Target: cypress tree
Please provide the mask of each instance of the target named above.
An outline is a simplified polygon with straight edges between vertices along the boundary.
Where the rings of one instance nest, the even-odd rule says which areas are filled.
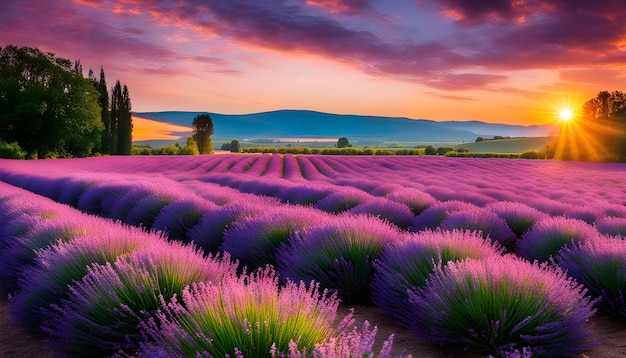
[[[102,134],[101,145],[103,154],[111,154],[111,117],[109,109],[109,96],[106,82],[105,75],[103,68],[101,66],[100,77],[99,81],[96,86],[99,93],[99,104],[101,108],[101,120],[104,126],[104,130]],[[95,76],[94,79],[95,82]]]
[[[119,126],[121,114],[121,107],[123,99],[122,94],[122,90],[121,85],[119,80],[117,80],[115,85],[112,89],[111,98],[110,121],[110,148],[111,154],[120,154],[119,151],[118,140]]]
[[[117,138],[118,142],[118,154],[126,155],[130,155],[132,146],[132,108],[128,89],[126,85],[123,86],[121,101],[120,116],[118,126],[118,134]]]
[[[128,88],[124,84],[123,89],[119,80],[118,80],[112,90],[111,99],[110,124],[111,142],[111,153],[121,155],[130,155],[132,144],[132,108]]]

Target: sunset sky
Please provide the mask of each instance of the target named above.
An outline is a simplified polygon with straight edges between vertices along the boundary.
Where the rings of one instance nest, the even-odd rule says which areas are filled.
[[[0,2],[0,46],[13,45],[35,47],[72,60],[80,59],[86,71],[91,67],[97,73],[103,65],[110,88],[117,79],[129,87],[134,112],[174,110],[201,111],[231,114],[286,109],[307,109],[333,113],[393,116],[439,120],[473,120],[517,124],[538,124],[555,120],[561,107],[579,106],[602,90],[626,90],[626,7],[621,0],[401,0],[397,1],[347,0],[110,0],[20,0]]]

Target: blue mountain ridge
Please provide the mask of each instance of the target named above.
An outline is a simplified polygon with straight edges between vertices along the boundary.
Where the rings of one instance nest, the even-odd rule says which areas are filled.
[[[194,112],[178,111],[133,113],[133,116],[190,127],[194,117],[200,114],[210,113],[214,124],[214,139],[219,140],[239,139],[244,140],[280,140],[286,138],[297,138],[301,140],[326,138],[335,139],[343,136],[360,145],[372,145],[388,142],[461,142],[474,141],[478,136],[489,137],[498,136],[523,137],[537,137],[550,135],[553,129],[550,125],[536,126],[526,126],[488,123],[477,121],[437,121],[399,117],[391,117],[335,114],[304,110],[279,110],[268,112],[245,114],[222,114],[207,112]]]

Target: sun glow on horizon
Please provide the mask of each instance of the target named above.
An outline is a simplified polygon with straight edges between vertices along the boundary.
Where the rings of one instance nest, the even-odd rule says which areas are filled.
[[[568,108],[563,108],[558,113],[560,121],[565,122],[571,122],[574,117],[574,112],[572,109]]]

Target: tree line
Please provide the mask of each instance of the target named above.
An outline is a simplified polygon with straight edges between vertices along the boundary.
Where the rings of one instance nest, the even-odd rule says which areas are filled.
[[[118,80],[112,88],[109,96],[104,70],[100,69],[100,78],[96,79],[90,68],[88,78],[84,78],[82,65],[79,60],[72,62],[67,59],[57,57],[53,52],[41,52],[38,48],[9,46],[0,49],[0,157],[27,158],[83,157],[101,154],[129,155],[132,147],[132,107],[128,88]]]

